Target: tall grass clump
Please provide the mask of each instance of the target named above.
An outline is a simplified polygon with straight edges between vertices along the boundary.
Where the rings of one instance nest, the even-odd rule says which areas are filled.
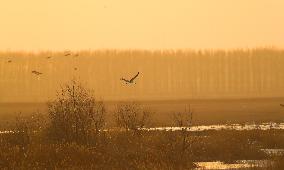
[[[58,141],[69,142],[88,143],[92,137],[98,133],[104,125],[105,121],[105,117],[104,116],[106,111],[104,105],[102,101],[96,101],[92,93],[75,80],[72,80],[70,83],[60,88],[62,89],[57,93],[57,96],[55,100],[48,103],[48,113],[50,120],[50,124],[48,130],[50,137],[51,138]]]

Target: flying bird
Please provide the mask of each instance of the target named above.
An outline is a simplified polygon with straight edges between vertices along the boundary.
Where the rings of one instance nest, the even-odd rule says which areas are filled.
[[[138,77],[139,73],[139,71],[134,77],[129,80],[128,80],[124,78],[119,79],[126,82],[126,84],[131,83],[129,84],[134,83],[134,80]],[[136,83],[135,82],[135,84],[136,84]]]
[[[64,56],[68,56],[72,54],[73,53],[69,50],[65,50],[67,51],[64,51]]]
[[[13,60],[8,60],[8,63],[11,63],[12,61]]]
[[[280,106],[284,107],[284,104],[280,104]]]
[[[51,57],[52,56],[48,56],[47,59],[50,59]]]
[[[32,73],[38,75],[43,74],[43,73],[33,70]]]

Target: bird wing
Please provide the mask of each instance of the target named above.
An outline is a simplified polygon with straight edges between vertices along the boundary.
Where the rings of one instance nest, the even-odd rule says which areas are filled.
[[[119,79],[126,82],[130,82],[130,81],[123,78]]]
[[[139,72],[129,81],[131,82],[138,77],[139,73]]]

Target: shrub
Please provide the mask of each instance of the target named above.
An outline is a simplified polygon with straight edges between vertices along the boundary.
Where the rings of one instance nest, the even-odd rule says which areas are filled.
[[[127,130],[137,130],[146,126],[146,124],[148,124],[150,120],[151,112],[140,105],[136,103],[132,102],[134,103],[129,103],[118,105],[117,108],[114,113],[116,123],[118,127],[123,128]]]
[[[61,91],[57,93],[57,98],[53,101],[48,103],[48,112],[50,120],[49,131],[50,137],[53,139],[62,141],[71,142],[87,143],[91,137],[99,132],[104,125],[105,121],[104,117],[105,111],[105,107],[102,101],[96,101],[94,97],[89,90],[85,88],[75,80],[72,80],[71,83],[64,85],[66,86],[61,87]]]
[[[22,116],[21,112],[16,118],[16,120],[14,125],[12,129],[12,133],[10,133],[8,134],[9,138],[9,143],[19,146],[20,149],[22,150],[26,150],[27,146],[31,143],[30,142],[31,131],[28,119]]]
[[[174,113],[173,116],[173,122],[175,126],[183,128],[187,128],[189,129],[192,125],[193,111],[191,109],[190,104],[188,109],[187,110],[186,108],[184,112],[182,112]]]
[[[180,112],[176,113],[173,114],[173,119],[175,126],[180,127],[181,129],[181,131],[177,134],[180,134],[176,138],[177,145],[176,149],[178,149],[180,154],[178,155],[180,160],[182,160],[190,154],[192,154],[192,149],[191,149],[193,142],[193,137],[191,137],[189,136],[190,132],[189,131],[192,125],[193,112],[191,109],[190,104],[188,109],[186,108],[184,112]]]

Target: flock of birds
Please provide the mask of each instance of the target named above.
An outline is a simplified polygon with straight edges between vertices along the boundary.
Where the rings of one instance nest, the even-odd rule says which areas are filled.
[[[37,75],[38,76],[44,73],[34,70],[32,70],[31,73]],[[68,56],[72,55],[72,53],[68,51],[64,53],[64,56]],[[77,57],[80,55],[77,53],[73,55],[75,56],[73,57]],[[11,63],[12,63],[12,59],[10,59],[6,62]],[[50,59],[51,59],[51,56],[49,56],[45,58]],[[77,70],[77,67],[75,67],[74,70]]]
[[[138,77],[139,73],[139,71],[135,76],[130,79],[126,79],[122,77],[120,80],[124,81],[126,84],[137,84],[133,81]],[[38,76],[44,73],[34,70],[32,70],[31,73],[36,75]],[[68,51],[64,53],[64,56],[71,56],[72,54],[72,53]],[[72,55],[75,57],[77,57],[80,55],[77,53]],[[10,63],[13,61],[10,59],[9,58],[8,63]],[[76,68],[75,66],[74,69],[75,71],[79,69],[77,67]],[[50,59],[51,59],[51,56],[49,56],[45,58]]]

